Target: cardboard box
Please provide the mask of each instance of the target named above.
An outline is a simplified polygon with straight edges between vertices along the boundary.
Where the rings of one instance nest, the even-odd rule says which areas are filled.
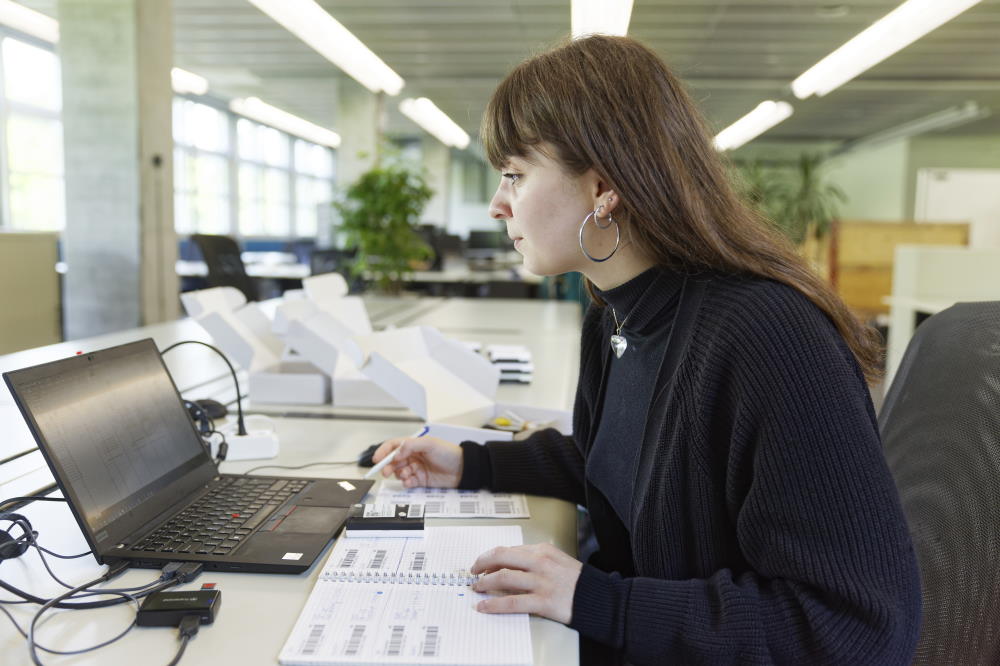
[[[282,361],[264,370],[250,374],[249,380],[249,393],[251,400],[255,403],[320,405],[329,403],[331,395],[331,383],[330,378],[309,362]]]
[[[326,311],[318,310],[304,318],[289,322],[286,343],[299,354],[332,378],[332,402],[335,406],[375,408],[402,408],[400,403],[359,370],[350,356],[343,354],[342,350],[356,348],[352,332]]]
[[[407,327],[356,339],[357,348],[352,352],[363,373],[398,401],[418,414],[430,425],[444,424],[462,426],[478,430],[489,421],[509,410],[528,421],[539,422],[552,422],[552,426],[567,434],[572,432],[571,415],[566,411],[494,402],[501,372],[481,355],[472,351],[460,342],[446,337],[435,329],[428,327]],[[496,431],[484,430],[495,435]]]

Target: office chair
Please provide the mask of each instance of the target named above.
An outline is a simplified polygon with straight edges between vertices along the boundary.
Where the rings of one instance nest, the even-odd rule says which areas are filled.
[[[917,328],[879,414],[879,426],[888,463],[896,482],[913,540],[922,580],[923,623],[913,664],[1000,664],[1000,302],[960,303],[928,319]]]
[[[207,283],[208,287],[231,286],[240,290],[245,296],[248,302],[258,300],[257,286],[251,277],[247,275],[238,244],[231,237],[225,236],[196,234],[191,236],[191,240],[196,244],[200,251],[208,269]]]

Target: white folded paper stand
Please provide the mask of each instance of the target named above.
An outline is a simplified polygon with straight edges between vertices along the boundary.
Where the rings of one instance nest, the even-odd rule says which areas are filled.
[[[248,372],[249,378],[248,394],[252,403],[324,404],[329,402],[331,391],[330,378],[314,365],[305,360],[297,359],[285,353],[285,343],[271,332],[272,323],[256,303],[246,303],[241,294],[236,299],[231,292],[240,293],[229,286],[183,293],[181,297],[185,309],[211,336],[218,347],[233,361]]]
[[[353,347],[346,345],[340,350],[352,357],[363,373],[389,394],[423,418],[430,425],[446,424],[478,429],[507,411],[512,411],[525,420],[549,424],[566,434],[572,433],[571,414],[567,411],[495,402],[501,372],[485,358],[458,341],[446,337],[432,327],[408,327],[357,338]],[[508,439],[502,435],[495,439]]]

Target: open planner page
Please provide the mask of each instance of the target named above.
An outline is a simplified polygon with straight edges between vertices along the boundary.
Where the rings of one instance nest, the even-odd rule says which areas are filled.
[[[498,545],[519,546],[523,541],[520,526],[491,526],[459,527],[426,527],[423,538],[339,538],[278,660],[286,666],[336,664],[446,665],[531,666],[532,652],[529,622],[527,614],[491,615],[478,612],[474,606],[487,596],[471,591],[469,569],[480,554]]]

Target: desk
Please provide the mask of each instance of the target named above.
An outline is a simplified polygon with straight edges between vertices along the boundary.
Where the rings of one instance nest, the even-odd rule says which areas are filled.
[[[411,318],[410,323],[432,323],[440,312],[441,321],[460,328],[474,320],[497,325],[516,313],[520,325],[509,323],[495,334],[480,330],[482,341],[526,343],[536,356],[571,379],[523,386],[500,386],[500,399],[566,408],[570,402],[576,375],[579,317],[568,303],[483,301],[462,302],[399,300],[375,299],[369,310],[386,312],[382,321]],[[181,664],[235,663],[273,664],[304,603],[330,548],[310,570],[300,576],[210,572],[180,589],[196,589],[204,582],[216,582],[223,591],[223,604],[214,626],[204,628],[188,647]],[[222,472],[237,473],[267,462],[289,466],[324,460],[350,460],[371,442],[412,433],[413,423],[344,418],[280,418],[275,421],[283,449],[279,457],[270,461],[224,462]],[[94,644],[113,636],[131,621],[133,610],[124,605],[99,610],[54,612],[37,637],[41,644],[66,649]],[[160,347],[181,339],[207,339],[200,327],[188,319],[0,357],[0,371],[63,357],[81,349],[93,349],[151,336]],[[66,658],[41,654],[45,664],[167,663],[177,649],[176,629],[136,629],[123,640],[93,653]],[[490,521],[494,524],[521,524],[526,544],[547,541],[572,554],[576,554],[575,507],[563,501],[529,496],[530,520]],[[43,546],[60,553],[78,553],[88,549],[65,504],[36,502],[19,510],[31,519]],[[223,365],[210,351],[191,344],[174,351],[166,359],[182,392],[224,390]],[[535,665],[578,663],[577,633],[560,624],[532,617],[531,626]],[[43,571],[35,551],[0,565],[0,576],[11,584],[48,597],[61,590]],[[30,664],[24,641],[6,618],[0,618],[0,644],[5,664]],[[100,570],[91,557],[66,561],[49,559],[55,573],[71,584],[94,578]],[[343,467],[318,467],[303,471],[261,470],[276,475],[357,477],[362,471],[352,465]],[[155,578],[153,570],[131,570],[115,581],[117,587],[145,584]],[[39,485],[44,469],[2,485],[2,497],[15,496],[18,483]],[[31,606],[8,607],[23,627],[33,614]],[[17,415],[0,411],[0,426],[6,433]],[[475,525],[484,521],[434,520],[435,524]],[[4,386],[0,401],[10,400]]]

